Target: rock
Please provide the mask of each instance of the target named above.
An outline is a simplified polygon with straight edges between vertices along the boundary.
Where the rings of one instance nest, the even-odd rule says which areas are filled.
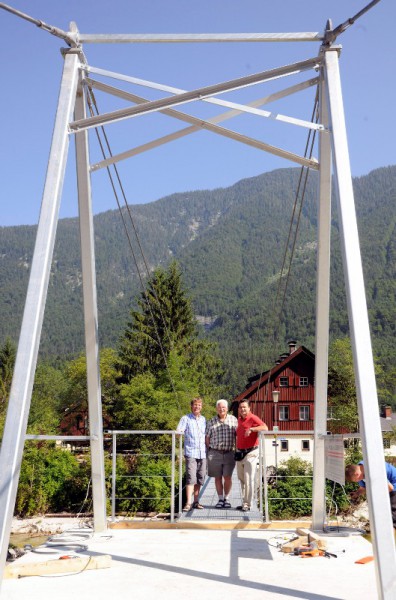
[[[71,528],[81,526],[82,523],[87,524],[92,521],[89,519],[52,517],[35,517],[28,519],[20,519],[14,518],[12,524],[11,533],[16,534],[48,535],[59,533],[61,533]]]

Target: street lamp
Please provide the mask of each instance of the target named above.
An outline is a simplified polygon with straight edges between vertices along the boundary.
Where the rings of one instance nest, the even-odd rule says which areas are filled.
[[[278,410],[277,406],[279,401],[280,391],[278,390],[273,390],[272,393],[272,398],[274,405],[274,424],[273,429],[274,431],[278,431],[277,416],[278,418]]]
[[[279,390],[273,390],[272,393],[272,397],[274,405],[274,422],[273,431],[278,431],[277,419],[278,415],[278,404],[280,392]],[[275,470],[276,468],[275,478],[276,480],[275,485],[277,485],[277,449],[278,447],[277,436],[275,433],[273,443],[272,443],[275,448]]]

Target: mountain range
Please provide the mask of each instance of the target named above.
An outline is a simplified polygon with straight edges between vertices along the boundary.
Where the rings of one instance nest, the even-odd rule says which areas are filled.
[[[174,194],[151,203],[101,213],[94,217],[100,340],[102,345],[115,347],[127,321],[129,308],[136,305],[136,298],[149,273],[158,265],[167,265],[172,258],[179,261],[203,336],[218,342],[225,369],[224,388],[230,393],[237,393],[245,384],[247,377],[271,365],[291,337],[314,352],[316,275],[317,173],[310,172],[303,201],[299,197],[292,226],[291,221],[300,174],[300,169],[281,169],[237,182],[232,187]],[[353,180],[370,321],[375,355],[386,371],[392,373],[396,346],[395,326],[396,318],[395,278],[396,260],[396,166],[388,166]],[[70,358],[83,350],[82,282],[79,243],[78,218],[59,220],[40,350],[41,356],[53,360]],[[0,227],[0,263],[1,277],[0,300],[0,342],[9,336],[16,341],[19,333],[36,231],[36,226]],[[333,339],[349,334],[336,212],[333,208],[332,232],[330,332]],[[287,243],[289,232],[296,230],[297,214],[299,219],[296,241]],[[288,265],[292,254],[290,274],[281,265]]]

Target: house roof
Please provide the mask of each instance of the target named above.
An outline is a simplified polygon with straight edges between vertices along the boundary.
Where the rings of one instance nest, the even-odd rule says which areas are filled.
[[[396,427],[396,414],[391,412],[391,416],[388,418],[384,417],[380,417],[381,429],[382,432],[392,432],[394,427]]]
[[[270,370],[254,375],[248,379],[249,382],[245,390],[235,397],[233,401],[239,401],[255,392],[259,386],[262,387],[267,384],[270,380],[273,381],[284,369],[288,367],[298,358],[302,355],[306,357],[311,361],[315,361],[315,355],[304,346],[301,346],[292,353],[287,355],[279,364],[275,364]]]

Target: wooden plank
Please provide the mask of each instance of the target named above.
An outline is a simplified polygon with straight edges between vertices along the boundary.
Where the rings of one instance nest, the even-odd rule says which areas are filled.
[[[319,535],[316,533],[307,528],[297,528],[296,531],[297,534],[303,536],[308,536],[310,539],[310,541],[318,541],[321,539]]]
[[[58,574],[69,573],[78,573],[87,570],[93,570],[111,567],[111,555],[99,555],[97,556],[92,556],[63,559],[56,559],[40,562],[19,564],[18,562],[7,564],[4,573],[4,579],[15,579],[23,577]]]
[[[299,523],[295,521],[271,521],[270,523],[239,521],[205,521],[201,520],[193,521],[186,521],[171,523],[168,521],[144,521],[128,520],[111,523],[109,523],[109,529],[178,529],[227,530],[247,529],[252,530],[275,530],[284,529],[294,531],[296,527]]]
[[[300,536],[296,539],[286,543],[281,546],[281,551],[285,553],[291,553],[293,552],[295,548],[308,544],[308,536],[304,535],[305,536]]]
[[[300,535],[308,536],[309,541],[312,542],[317,542],[318,548],[322,550],[324,550],[327,548],[327,544],[325,540],[321,538],[318,534],[307,528],[297,528],[296,531],[297,534]]]

